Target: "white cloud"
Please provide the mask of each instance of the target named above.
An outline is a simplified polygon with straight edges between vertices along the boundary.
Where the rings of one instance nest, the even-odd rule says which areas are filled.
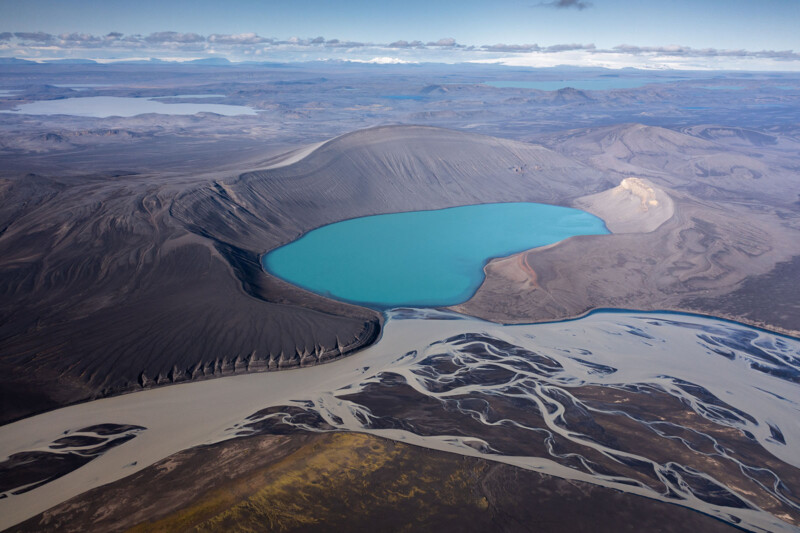
[[[453,38],[442,38],[437,41],[433,42],[428,42],[426,46],[443,47],[452,47],[457,46],[456,40]]]
[[[264,38],[254,33],[242,33],[240,34],[213,34],[208,36],[207,41],[210,43],[227,44],[234,45],[253,44],[268,43],[274,40]]]
[[[196,43],[203,42],[207,39],[205,37],[195,33],[182,33],[170,31],[166,31],[164,32],[158,32],[152,33],[145,38],[144,40],[149,43]]]
[[[234,61],[264,56],[274,61],[305,61],[311,58],[346,60],[361,62],[438,62],[449,63],[466,62],[499,63],[516,66],[547,66],[562,65],[653,68],[781,70],[800,70],[800,54],[792,50],[735,50],[711,48],[698,49],[682,45],[644,46],[624,44],[608,49],[598,49],[594,44],[566,43],[549,45],[501,43],[477,46],[466,46],[449,37],[425,43],[418,40],[398,40],[388,43],[368,43],[320,37],[294,37],[283,40],[251,33],[205,35],[166,31],[142,35],[113,32],[103,35],[76,33],[50,34],[42,32],[0,32],[0,55],[6,56],[59,58],[64,57],[93,59],[153,57],[163,59],[181,57],[196,59],[213,55]]]
[[[416,62],[404,60],[396,57],[387,57],[376,57],[368,60],[354,59],[348,61],[357,63],[378,64],[403,64],[416,63]]]

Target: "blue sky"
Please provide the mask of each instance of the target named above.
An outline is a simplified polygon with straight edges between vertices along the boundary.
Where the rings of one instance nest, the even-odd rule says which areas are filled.
[[[673,45],[695,49],[800,51],[800,0],[627,0],[560,0],[574,7],[557,7],[558,0],[543,2],[539,0],[407,0],[403,2],[374,0],[245,0],[224,2],[215,0],[23,0],[0,0],[0,32],[43,32],[55,35],[79,33],[101,36],[113,31],[128,35],[147,35],[158,32],[195,33],[204,36],[215,34],[249,34],[281,40],[322,36],[327,39],[383,44],[400,40],[428,42],[451,37],[461,45],[477,47],[496,44],[537,44],[543,47],[566,44],[594,45],[598,49],[610,49],[619,45],[655,48]],[[222,51],[217,46],[212,53],[234,56],[244,51]],[[0,55],[19,49],[8,44]],[[589,4],[578,10],[573,4]],[[159,50],[145,50],[152,55]]]

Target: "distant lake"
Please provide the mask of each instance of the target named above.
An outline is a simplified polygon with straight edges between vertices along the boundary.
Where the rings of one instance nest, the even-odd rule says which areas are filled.
[[[76,90],[84,90],[92,88],[108,87],[112,85],[110,84],[83,83],[85,84],[54,84],[51,86],[62,88],[68,88]]]
[[[604,90],[637,88],[648,84],[657,83],[669,83],[679,80],[671,78],[592,78],[588,79],[571,80],[525,81],[490,81],[483,84],[498,88],[506,88],[533,89],[545,91],[554,91],[568,87],[581,90]]]
[[[746,87],[739,85],[711,85],[707,86],[702,86],[698,88],[712,90],[742,90]]]
[[[153,97],[153,99],[165,99],[170,98],[191,99],[214,98],[222,98],[226,96],[222,94],[183,94],[181,95],[173,95]]]
[[[43,100],[19,105],[15,110],[1,111],[7,113],[38,115],[67,115],[102,118],[114,116],[129,117],[149,113],[180,115],[191,115],[202,112],[214,113],[227,116],[242,115],[255,115],[256,111],[250,107],[233,105],[206,103],[167,103],[151,98],[96,96],[97,97],[71,98],[52,100]]]
[[[397,100],[410,100],[419,101],[425,99],[425,96],[419,95],[385,95],[381,97],[383,98]]]
[[[263,260],[264,267],[269,272],[289,282],[317,293],[342,300],[380,307],[413,306],[444,306],[462,302],[471,297],[483,280],[483,267],[488,260],[556,242],[572,236],[609,233],[601,219],[577,209],[534,203],[501,203],[362,217],[332,224],[313,230],[295,241],[268,253]]]

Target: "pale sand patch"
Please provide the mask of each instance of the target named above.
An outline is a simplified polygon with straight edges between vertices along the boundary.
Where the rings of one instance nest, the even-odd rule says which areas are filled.
[[[619,186],[602,192],[580,198],[575,201],[574,205],[603,219],[611,233],[648,233],[655,230],[672,217],[675,211],[674,203],[671,197],[664,191],[643,178],[630,177],[622,180]]]

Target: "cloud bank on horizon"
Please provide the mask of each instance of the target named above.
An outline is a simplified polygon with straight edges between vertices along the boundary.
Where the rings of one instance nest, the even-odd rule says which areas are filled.
[[[14,57],[38,61],[61,59],[89,59],[102,62],[131,59],[188,60],[210,58],[223,58],[234,62],[243,61],[293,62],[300,61],[339,60],[366,63],[475,62],[534,67],[565,65],[619,68],[783,70],[800,70],[800,53],[790,50],[762,50],[699,48],[678,45],[658,46],[642,46],[622,44],[608,48],[597,47],[593,44],[569,43],[549,45],[500,43],[484,45],[464,45],[449,37],[433,41],[399,40],[387,43],[375,43],[317,37],[279,39],[251,33],[203,35],[189,32],[160,31],[145,35],[114,32],[98,35],[84,33],[0,32],[0,57]],[[560,0],[545,4],[561,8],[586,9],[590,3],[577,0]]]

